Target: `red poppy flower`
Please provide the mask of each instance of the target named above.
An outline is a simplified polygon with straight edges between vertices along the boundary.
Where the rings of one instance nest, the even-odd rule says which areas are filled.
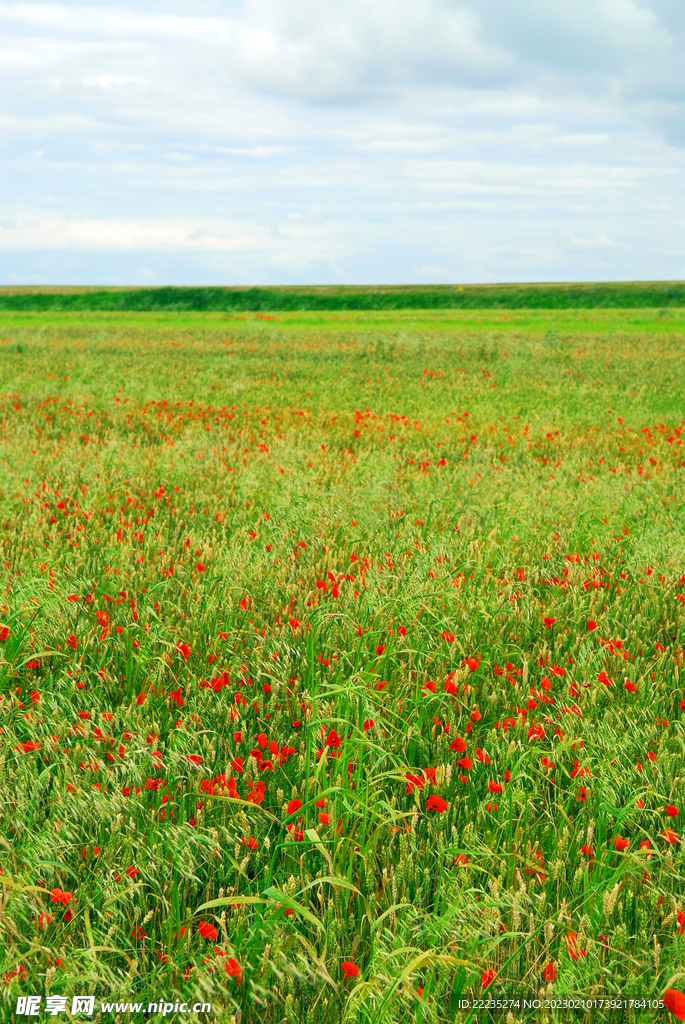
[[[7,639],[10,633],[9,627],[5,626],[0,626],[0,640],[4,640]]]
[[[50,894],[52,902],[66,904],[70,902],[74,895],[72,892],[64,891],[58,888],[52,889]]]
[[[479,666],[479,662],[475,659],[471,657],[467,657],[465,660],[465,663],[469,670],[473,671],[477,670]]]
[[[556,978],[556,973],[554,961],[550,961],[543,970],[542,974],[544,979],[548,982],[553,982]]]
[[[557,621],[555,618],[545,617],[544,619],[544,623],[545,627],[550,628]]]
[[[670,844],[674,844],[679,841],[679,837],[677,833],[671,828],[667,828],[661,833],[665,841]]]
[[[203,920],[198,924],[198,931],[202,938],[214,941],[218,937],[218,932],[216,927],[210,923]]]
[[[442,631],[441,638],[449,643],[453,643],[455,640],[455,636],[453,633],[446,631]]]
[[[592,631],[598,628],[597,624],[594,620],[590,619],[588,622],[587,627],[588,631]]]
[[[134,926],[131,933],[131,939],[135,940],[142,939],[145,935],[143,928],[139,926]]]
[[[568,932],[565,938],[568,951],[572,959],[577,960],[582,956],[587,956],[587,951],[578,947],[577,937],[577,933],[573,932]]]
[[[343,974],[346,977],[354,978],[358,976],[360,969],[354,962],[350,961],[342,961],[341,967]]]
[[[487,989],[497,976],[497,971],[492,968],[483,971],[481,978],[481,983],[482,989]]]
[[[19,743],[14,745],[14,749],[25,752],[31,752],[40,749],[41,745],[38,741],[31,740],[24,743]]]
[[[406,775],[406,785],[405,794],[408,795],[412,793],[415,786],[420,790],[424,788],[425,782],[423,778],[419,775],[417,775],[407,772]]]
[[[444,812],[447,807],[446,801],[442,798],[436,795],[432,795],[428,797],[427,806],[427,810],[434,810],[440,813]]]
[[[72,636],[67,637],[67,645],[73,649],[76,649],[77,645],[77,640],[75,635],[70,635]]]
[[[678,934],[682,934],[685,930],[685,912],[679,911],[677,917],[677,930]]]
[[[204,760],[201,755],[193,754],[185,754],[186,759],[197,765],[201,764]]]
[[[229,977],[236,978],[238,985],[241,981],[241,967],[237,960],[231,957],[228,957],[225,963],[225,970]]]
[[[633,683],[626,677],[624,684],[626,690],[633,693],[637,692],[637,686]]]
[[[133,866],[129,866],[126,870],[126,875],[131,878],[134,879],[139,872],[138,868]]]
[[[488,789],[493,793],[500,793],[503,791],[503,787],[501,783],[496,782],[492,781],[488,781]]]
[[[184,659],[186,659],[190,656],[191,650],[190,646],[187,643],[179,641],[176,645],[176,650],[181,654]]]
[[[51,920],[50,915],[44,912],[42,912],[39,917],[38,923],[41,930],[46,930]]]
[[[320,812],[318,815],[318,819],[322,824],[327,825],[329,824],[330,818],[329,814],[326,812]]]
[[[677,808],[673,805],[667,805],[666,810],[666,815],[673,817],[677,816],[679,812]]]
[[[290,815],[294,813],[302,807],[302,802],[299,798],[295,798],[290,801],[287,805],[286,810],[287,814]]]
[[[662,1000],[667,1009],[680,1021],[685,1021],[685,994],[677,990],[669,989],[662,995]]]
[[[628,848],[630,840],[623,838],[619,835],[616,835],[613,840],[613,844],[614,848],[618,851],[622,851]]]

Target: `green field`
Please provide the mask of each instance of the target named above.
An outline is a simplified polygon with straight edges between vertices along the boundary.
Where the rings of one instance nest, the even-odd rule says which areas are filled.
[[[649,281],[645,282],[567,283],[541,284],[330,286],[229,287],[150,287],[0,286],[0,311],[25,312],[218,312],[371,311],[482,310],[547,310],[671,308],[685,306],[685,282]]]
[[[685,310],[659,309],[193,312],[3,311],[0,315],[0,459],[2,578],[0,605],[0,970],[4,1020],[67,1020],[45,1014],[46,997],[96,996],[94,1020],[288,1024],[667,1020],[667,1011],[648,1007],[669,988],[685,988],[684,728],[685,612]],[[172,1003],[166,1016],[102,1008],[117,1003]],[[17,999],[41,996],[41,1017],[16,1016]],[[183,1014],[176,1004],[211,1003],[212,1011]],[[602,1000],[634,1001],[632,1008],[602,1008]],[[598,1001],[571,1011],[562,1000]]]

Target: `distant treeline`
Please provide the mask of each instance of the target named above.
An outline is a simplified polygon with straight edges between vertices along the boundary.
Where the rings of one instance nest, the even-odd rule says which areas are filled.
[[[173,312],[198,311],[202,312],[357,311],[456,309],[543,309],[652,308],[685,306],[685,282],[631,282],[627,283],[395,286],[229,287],[63,288],[0,287],[0,310],[36,312],[49,311]]]

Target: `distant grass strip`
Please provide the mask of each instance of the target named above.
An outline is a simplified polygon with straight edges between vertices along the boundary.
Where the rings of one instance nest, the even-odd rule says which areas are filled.
[[[680,307],[685,305],[685,282],[629,282],[617,283],[403,286],[275,287],[228,288],[208,287],[108,288],[10,288],[0,289],[0,310],[36,312],[69,311],[179,312],[192,311],[276,312],[281,311],[371,311],[425,309],[531,309],[648,308]]]

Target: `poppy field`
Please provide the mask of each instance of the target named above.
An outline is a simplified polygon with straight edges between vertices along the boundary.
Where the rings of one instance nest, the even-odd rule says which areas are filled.
[[[221,313],[1,312],[0,319],[0,991],[3,1019],[16,1023],[18,997],[96,995],[96,1020],[358,1024],[685,1019],[685,655],[685,312],[678,309]],[[132,1013],[123,1003],[211,1003],[211,1013]]]

